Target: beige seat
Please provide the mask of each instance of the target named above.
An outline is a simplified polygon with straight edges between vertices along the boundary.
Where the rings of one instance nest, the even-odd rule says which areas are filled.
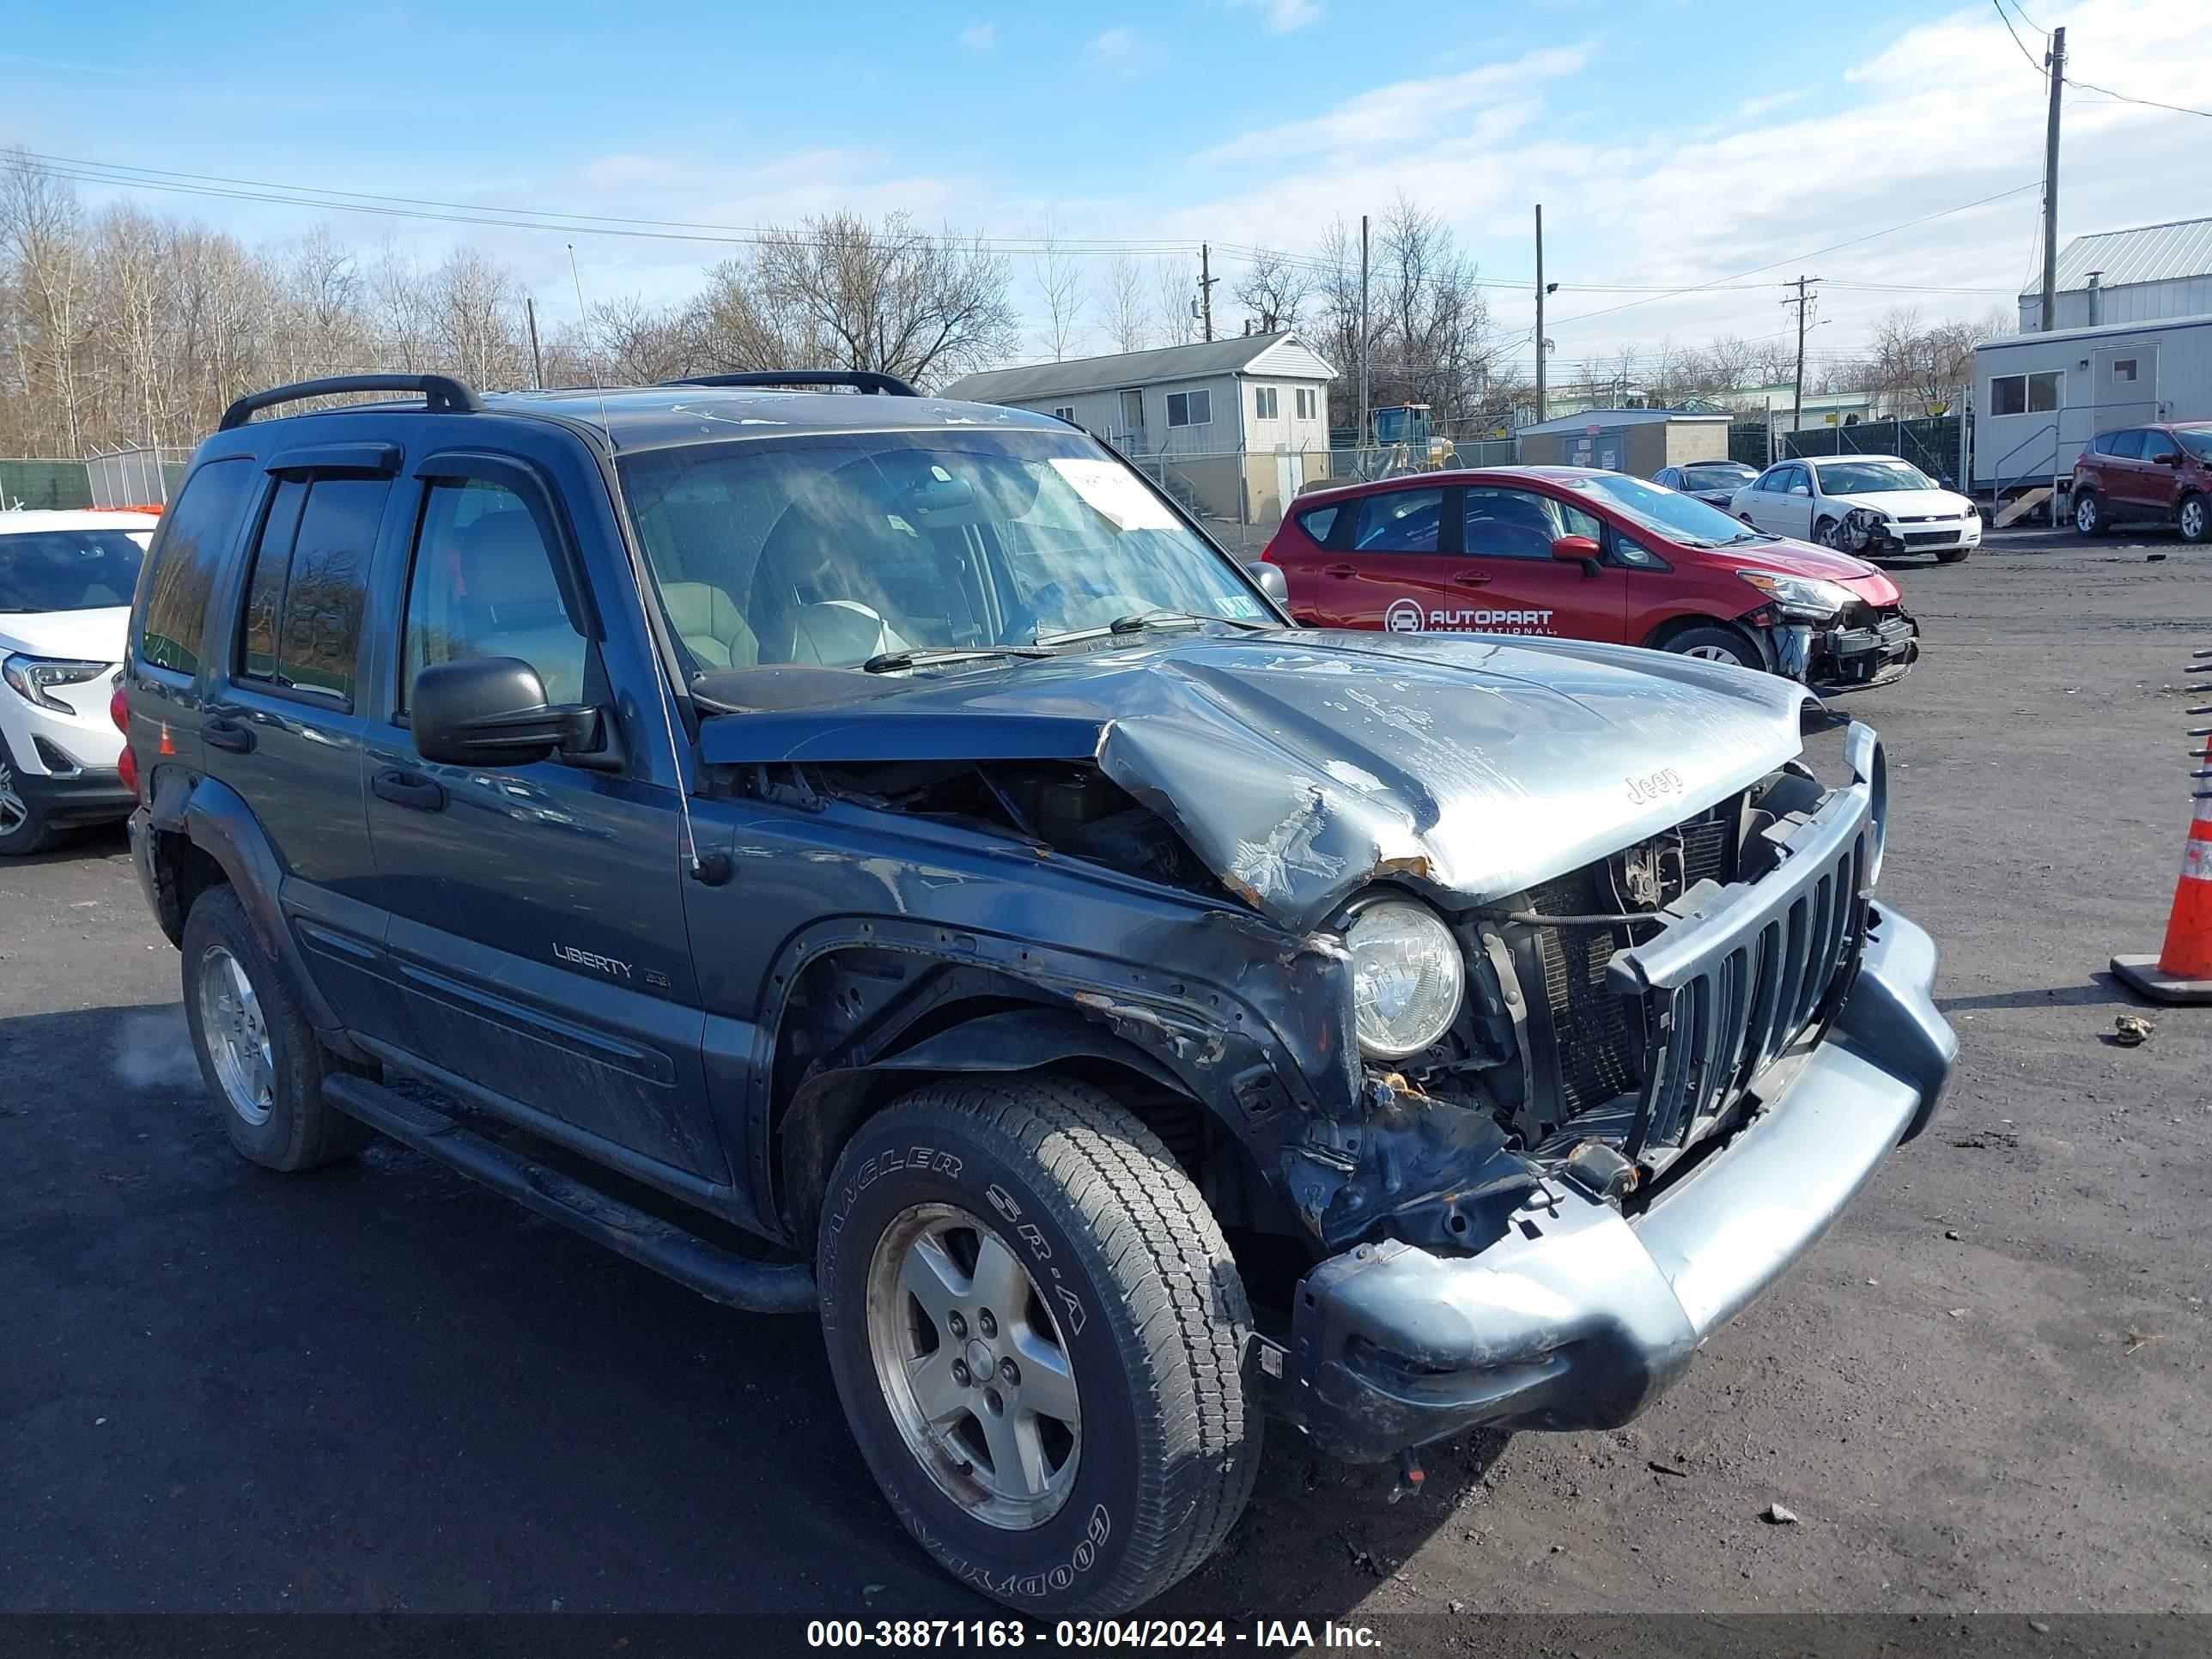
[[[792,635],[781,659],[793,663],[838,667],[857,667],[878,654],[907,648],[907,642],[886,624],[880,614],[870,606],[855,600],[840,599],[801,605],[791,614]]]
[[[661,584],[661,593],[672,626],[702,670],[757,666],[760,657],[758,640],[729,595],[723,589],[706,582],[678,581]]]

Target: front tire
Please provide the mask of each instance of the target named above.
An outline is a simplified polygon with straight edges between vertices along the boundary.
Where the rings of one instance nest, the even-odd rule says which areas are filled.
[[[2212,506],[2208,506],[2208,498],[2202,494],[2193,494],[2183,499],[2177,512],[2177,523],[2183,541],[2192,544],[2202,544],[2212,538]]]
[[[1835,520],[1823,517],[1814,526],[1814,541],[1823,548],[1836,550],[1840,548],[1838,523]]]
[[[1763,672],[1769,666],[1751,643],[1729,629],[1714,625],[1701,625],[1686,629],[1669,638],[1662,647],[1668,651],[1705,660],[1719,661]]]
[[[2083,537],[2095,537],[2103,534],[2109,526],[2100,498],[2093,491],[2085,489],[2077,493],[2074,506],[2074,519],[2077,532]]]
[[[1970,546],[1937,550],[1935,556],[1940,564],[1954,564],[1966,561],[1973,550]]]
[[[0,857],[25,856],[47,849],[58,837],[35,799],[22,792],[13,757],[4,740],[0,740]]]
[[[234,1148],[249,1161],[283,1173],[308,1170],[353,1154],[367,1144],[373,1132],[323,1100],[321,1081],[341,1064],[324,1046],[302,1013],[283,965],[263,950],[233,889],[218,884],[199,894],[186,919],[182,939],[184,1006],[202,1073]]]
[[[830,1366],[860,1450],[894,1511],[924,1548],[951,1575],[1026,1614],[1108,1616],[1137,1607],[1185,1577],[1220,1545],[1249,1497],[1261,1442],[1260,1402],[1243,1362],[1252,1323],[1243,1287],[1218,1228],[1194,1188],[1157,1138],[1100,1091],[1055,1079],[928,1085],[869,1120],[845,1148],[832,1175],[816,1252]]]

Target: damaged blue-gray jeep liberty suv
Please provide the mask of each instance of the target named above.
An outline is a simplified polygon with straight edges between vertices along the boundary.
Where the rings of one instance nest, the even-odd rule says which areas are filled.
[[[1679,656],[1565,641],[1314,631],[1291,626],[1273,570],[1230,559],[1164,486],[1062,419],[921,397],[886,374],[801,370],[617,390],[486,394],[441,375],[350,376],[246,397],[200,448],[144,563],[119,701],[143,890],[181,958],[185,1007],[209,1090],[239,1152],[279,1171],[341,1158],[380,1133],[735,1309],[817,1315],[858,1448],[905,1526],[945,1570],[1027,1613],[1109,1614],[1145,1602],[1207,1558],[1247,1502],[1267,1422],[1341,1458],[1382,1462],[1478,1425],[1565,1430],[1622,1424],[1679,1377],[1700,1344],[1802,1255],[1937,1103],[1956,1043],[1929,999],[1936,956],[1925,933],[1877,899],[1887,787],[1875,734],[1850,725],[1832,779],[1801,758],[1811,695],[1785,680]]]

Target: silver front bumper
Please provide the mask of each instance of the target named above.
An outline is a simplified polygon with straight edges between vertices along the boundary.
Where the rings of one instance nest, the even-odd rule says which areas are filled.
[[[1478,1425],[1555,1429],[1607,1427],[1628,1420],[1680,1376],[1703,1340],[1768,1286],[1826,1230],[1896,1145],[1919,1132],[1942,1092],[1956,1052],[1956,1038],[1930,1000],[1936,954],[1928,934],[1899,915],[1876,908],[1869,927],[1860,971],[1827,1036],[1734,1137],[1670,1184],[1635,1218],[1559,1181],[1530,1199],[1504,1237],[1474,1255],[1444,1256],[1395,1241],[1362,1246],[1316,1267],[1299,1287],[1292,1350],[1284,1359],[1285,1407],[1324,1451],[1365,1462]]]

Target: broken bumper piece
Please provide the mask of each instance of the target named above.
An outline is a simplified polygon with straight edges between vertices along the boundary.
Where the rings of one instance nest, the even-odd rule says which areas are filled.
[[[1725,1146],[1674,1182],[1636,1218],[1564,1182],[1550,1182],[1516,1213],[1504,1237],[1474,1255],[1449,1256],[1390,1240],[1359,1247],[1317,1266],[1298,1286],[1291,1349],[1281,1356],[1281,1407],[1324,1452],[1352,1462],[1383,1462],[1406,1449],[1480,1426],[1567,1430],[1611,1427],[1632,1419],[1684,1371],[1696,1347],[1771,1283],[1827,1229],[1893,1147],[1923,1127],[1950,1072],[1956,1037],[1929,1000],[1936,957],[1928,934],[1898,914],[1876,907],[1859,976],[1832,1030],[1779,1095]]]

